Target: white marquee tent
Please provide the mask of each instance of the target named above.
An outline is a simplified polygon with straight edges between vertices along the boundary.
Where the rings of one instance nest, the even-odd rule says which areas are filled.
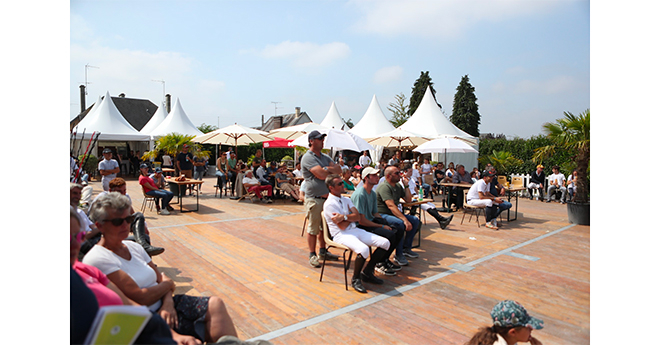
[[[135,129],[121,114],[112,100],[108,91],[105,96],[98,106],[93,106],[92,109],[77,126],[77,130],[76,139],[90,139],[94,132],[100,132],[99,141],[148,141],[150,135],[142,134]],[[83,130],[85,134],[83,138],[82,134]]]
[[[154,130],[164,121],[168,114],[166,112],[163,106],[160,106],[154,114],[149,121],[140,131],[140,133],[147,134],[149,134]]]
[[[349,132],[357,135],[362,138],[367,139],[380,137],[380,135],[394,130],[395,128],[389,121],[382,111],[375,94],[374,95],[368,108],[361,119]],[[378,162],[383,151],[383,147],[378,145],[374,145],[374,150],[370,150],[370,155],[373,162]]]
[[[203,134],[200,130],[195,127],[186,114],[182,107],[179,99],[177,98],[171,111],[163,121],[154,130],[149,133],[153,138],[161,137],[173,132],[181,134],[198,136]]]
[[[444,115],[434,99],[430,87],[427,87],[425,94],[414,114],[402,125],[398,128],[420,135],[419,136],[435,139],[435,138],[450,137],[459,138],[468,142],[477,150],[479,145],[478,138],[472,136],[453,125]],[[469,171],[474,167],[478,167],[478,153],[447,153],[447,161],[457,164],[463,164]],[[433,154],[433,160],[440,161],[444,161],[445,157],[438,154]]]
[[[344,130],[344,122],[340,116],[334,101],[333,101],[329,110],[322,122],[321,121],[320,125],[328,128],[332,128],[340,130]]]

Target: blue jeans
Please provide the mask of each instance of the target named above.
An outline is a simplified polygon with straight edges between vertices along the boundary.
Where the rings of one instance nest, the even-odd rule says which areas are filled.
[[[156,198],[160,198],[161,200],[162,209],[166,209],[175,194],[170,191],[160,189],[158,190],[154,190],[146,192],[145,194]]]
[[[408,215],[404,215],[411,224],[413,228],[409,231],[405,231],[405,224],[402,220],[397,217],[391,215],[385,214],[381,214],[382,218],[388,222],[389,226],[393,228],[398,230],[402,229],[405,233],[405,236],[403,240],[399,242],[396,248],[396,255],[399,256],[403,255],[403,249],[406,248],[411,249],[413,241],[416,234],[419,229],[420,223],[419,219],[417,217]]]
[[[487,222],[493,219],[498,217],[502,212],[511,208],[512,204],[511,203],[507,201],[503,201],[501,204],[497,205],[493,205],[492,207],[488,207],[486,210],[486,220]]]

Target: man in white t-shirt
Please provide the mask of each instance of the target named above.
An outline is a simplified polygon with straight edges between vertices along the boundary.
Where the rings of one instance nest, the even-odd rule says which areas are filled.
[[[359,157],[358,164],[363,168],[367,166],[370,166],[372,162],[371,158],[368,155],[367,150],[363,151],[363,155]]]
[[[102,177],[102,182],[103,190],[108,192],[109,188],[109,183],[112,179],[116,178],[120,170],[118,162],[112,158],[112,150],[109,148],[105,148],[103,151],[103,155],[104,159],[98,163],[98,168],[99,172]]]
[[[561,197],[560,201],[563,205],[566,201],[566,195],[567,191],[566,184],[566,179],[563,173],[559,173],[559,166],[556,165],[552,167],[552,173],[548,178],[548,189],[546,202],[549,203],[551,202],[551,197],[559,190],[561,193]]]
[[[486,227],[494,230],[498,230],[496,217],[499,215],[499,211],[498,207],[494,207],[494,205],[504,202],[501,198],[495,196],[490,193],[490,183],[495,175],[490,171],[485,171],[481,179],[472,185],[466,196],[468,205],[479,206],[486,206]]]
[[[334,241],[350,248],[353,252],[357,253],[352,281],[352,285],[355,290],[362,293],[367,292],[361,281],[377,284],[383,284],[383,280],[374,276],[375,263],[386,261],[387,252],[390,246],[389,240],[385,238],[357,227],[356,223],[360,221],[361,217],[359,212],[350,199],[341,195],[345,191],[344,184],[340,175],[332,174],[325,179],[325,183],[329,190],[328,197],[323,206],[323,216],[328,226],[328,230]],[[364,265],[370,254],[370,246],[379,247],[374,253],[366,266]]]

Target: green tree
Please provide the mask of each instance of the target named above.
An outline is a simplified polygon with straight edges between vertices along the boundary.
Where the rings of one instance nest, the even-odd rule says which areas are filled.
[[[351,118],[350,118],[347,120],[346,120],[342,118],[342,120],[343,120],[345,124],[349,129],[354,127],[354,125]]]
[[[436,92],[433,87],[433,83],[429,75],[429,71],[424,72],[422,71],[419,78],[415,82],[413,86],[410,101],[408,113],[409,116],[412,116],[417,109],[426,91],[427,87],[431,86],[430,87],[434,100],[439,107],[442,108],[435,98]]]
[[[219,128],[216,126],[203,123],[201,125],[197,127],[201,132],[205,134],[213,131]]]
[[[486,155],[478,158],[480,163],[485,166],[490,163],[496,170],[498,175],[503,175],[507,176],[513,173],[515,169],[523,164],[522,160],[515,157],[509,152],[505,151],[492,151],[492,155]]]
[[[402,93],[393,96],[395,97],[395,102],[389,103],[388,110],[393,114],[391,119],[389,121],[395,127],[399,127],[407,121],[410,116],[408,113],[408,105],[405,104],[406,100],[406,96]]]
[[[589,196],[590,137],[590,136],[590,109],[576,116],[569,112],[564,112],[564,118],[559,119],[554,123],[547,123],[543,125],[543,129],[552,144],[535,149],[533,160],[540,161],[548,157],[553,156],[556,152],[567,151],[572,153],[572,159],[576,166],[577,174],[577,190],[575,198],[575,202],[589,202]]]
[[[456,126],[467,133],[478,138],[479,134],[480,115],[478,111],[477,99],[474,93],[475,89],[470,83],[469,80],[468,75],[462,76],[462,78],[457,88],[456,87],[457,92],[455,93],[452,114],[450,117],[450,121]]]
[[[190,148],[189,150],[194,156],[204,158],[209,158],[211,152],[203,150],[202,149],[201,145],[197,144],[192,141],[195,136],[193,135],[187,135],[176,133],[170,133],[157,139],[155,149],[144,153],[142,158],[151,159],[155,159],[161,151],[173,157],[175,157],[182,149],[184,144],[187,144]]]

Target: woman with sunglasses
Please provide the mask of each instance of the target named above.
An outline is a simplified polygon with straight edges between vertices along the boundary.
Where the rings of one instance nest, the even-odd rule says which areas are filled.
[[[77,260],[81,242],[83,241],[85,232],[81,228],[81,220],[75,209],[70,207],[70,249],[71,281],[70,285],[71,293],[71,326],[70,337],[72,344],[83,343],[91,328],[93,319],[100,307],[119,305],[140,306],[135,302],[129,299],[96,267],[82,263]],[[174,339],[171,331],[163,319],[157,315],[153,315],[135,341],[134,344],[199,344],[198,340],[190,336],[179,335]]]
[[[193,336],[203,342],[214,342],[224,335],[236,336],[236,330],[223,302],[218,296],[198,297],[183,295],[172,295],[176,285],[171,279],[161,273],[143,248],[134,242],[125,240],[128,235],[133,217],[130,213],[130,202],[127,197],[115,192],[111,192],[98,198],[90,211],[90,216],[102,234],[102,239],[84,257],[83,262],[98,268],[130,299],[149,308],[152,312],[156,312],[167,322],[173,333]]]

